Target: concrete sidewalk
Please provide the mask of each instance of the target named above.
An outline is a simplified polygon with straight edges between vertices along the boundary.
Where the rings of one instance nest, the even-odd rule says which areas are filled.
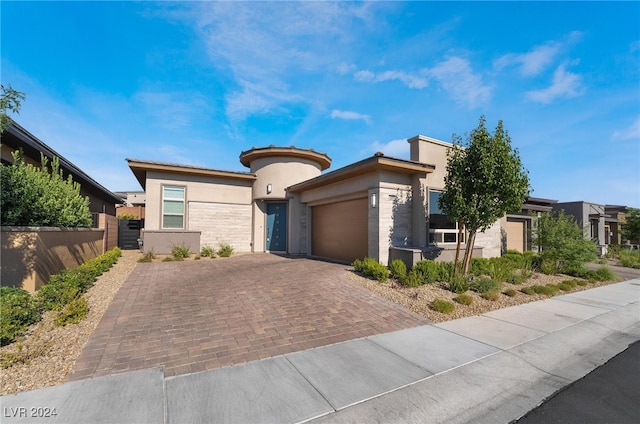
[[[200,373],[165,377],[161,367],[72,382],[58,386],[0,398],[1,419],[3,423],[25,422],[104,423],[292,423],[312,421],[317,423],[368,422],[439,423],[507,423],[521,417],[559,389],[579,379],[640,339],[640,278],[624,282],[435,325],[426,325]]]

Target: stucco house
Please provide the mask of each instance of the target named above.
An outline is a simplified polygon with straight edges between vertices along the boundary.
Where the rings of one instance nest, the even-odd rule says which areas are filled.
[[[143,240],[145,252],[169,253],[173,245],[186,245],[194,252],[207,245],[213,247],[227,242],[238,252],[277,252],[349,262],[367,256],[385,263],[397,256],[410,263],[423,258],[453,260],[458,234],[456,224],[449,221],[438,209],[437,199],[444,186],[447,151],[452,144],[420,135],[408,140],[410,147],[410,160],[389,157],[379,153],[334,171],[322,173],[331,166],[331,158],[325,153],[293,147],[255,147],[240,154],[240,163],[249,168],[248,172],[228,171],[161,162],[127,159],[129,166],[146,193],[146,216]],[[487,231],[477,236],[475,257],[499,256],[501,252],[501,228],[499,220]]]
[[[503,250],[515,250],[522,252],[535,249],[531,236],[533,227],[537,218],[543,213],[547,213],[553,211],[553,206],[558,201],[553,199],[540,198],[528,196],[525,200],[520,212],[513,214],[508,214],[501,220],[501,224],[503,233]]]

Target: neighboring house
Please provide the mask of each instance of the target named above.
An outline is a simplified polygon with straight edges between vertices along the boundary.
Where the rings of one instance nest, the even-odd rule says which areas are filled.
[[[619,205],[605,205],[606,222],[605,223],[605,231],[609,231],[609,244],[625,245],[630,244],[638,244],[640,241],[636,240],[628,240],[623,236],[622,231],[626,222],[626,215],[627,207]]]
[[[115,192],[122,200],[123,205],[118,207],[116,210],[116,216],[131,215],[135,216],[138,219],[145,219],[145,215],[146,195],[144,191],[131,191],[127,192]]]
[[[13,163],[12,152],[22,149],[24,156],[25,162],[38,166],[41,164],[41,152],[50,162],[54,156],[58,157],[65,177],[71,174],[74,181],[80,184],[80,193],[84,196],[88,196],[90,201],[89,207],[91,212],[95,214],[103,213],[115,216],[116,212],[116,205],[121,203],[121,198],[101,185],[72,163],[26,130],[14,121],[10,121],[8,128],[2,133],[1,146],[0,150],[2,163],[9,164]]]
[[[572,216],[583,231],[584,237],[595,241],[599,247],[600,255],[606,254],[607,247],[611,242],[611,226],[614,222],[611,216],[607,214],[605,205],[583,201],[574,201],[572,202],[561,202],[553,205],[553,210],[556,211],[564,210],[566,214]]]
[[[531,238],[532,229],[536,219],[542,213],[551,212],[554,204],[556,204],[558,200],[531,197],[527,197],[520,212],[515,214],[509,214],[501,220],[503,235],[503,251],[510,250],[515,250],[522,252],[529,250],[533,250],[534,248]]]
[[[2,164],[13,164],[12,152],[22,150],[25,162],[40,167],[42,154],[50,161],[57,156],[65,179],[69,174],[80,186],[80,194],[89,198],[89,208],[92,213],[94,228],[88,229],[83,228],[77,229],[42,227],[13,227],[3,226],[0,233],[2,262],[0,284],[4,286],[15,286],[33,292],[46,283],[50,276],[64,269],[72,269],[118,245],[118,224],[115,216],[116,206],[122,201],[119,197],[102,186],[80,169],[12,120],[2,135],[0,149]]]
[[[387,157],[380,153],[334,171],[322,174],[330,167],[331,159],[325,154],[309,149],[271,146],[251,149],[240,154],[240,162],[251,170],[247,172],[228,171],[160,162],[127,159],[130,168],[146,192],[146,216],[144,232],[144,251],[169,254],[173,245],[183,244],[198,252],[201,247],[229,243],[237,252],[276,252],[324,258],[347,262],[367,256],[386,264],[392,257],[402,257],[410,262],[426,257],[450,261],[455,253],[458,232],[455,223],[451,223],[438,209],[437,200],[444,185],[447,151],[452,145],[429,137],[417,136],[410,139],[410,160]],[[477,236],[475,257],[499,256],[501,252],[500,222],[496,222],[489,230]]]

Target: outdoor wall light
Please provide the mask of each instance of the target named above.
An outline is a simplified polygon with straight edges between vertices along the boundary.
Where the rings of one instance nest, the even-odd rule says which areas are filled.
[[[266,190],[267,194],[270,194],[272,191],[272,184],[267,184]]]
[[[376,208],[377,202],[377,198],[376,193],[372,193],[371,196],[371,206],[372,208]]]

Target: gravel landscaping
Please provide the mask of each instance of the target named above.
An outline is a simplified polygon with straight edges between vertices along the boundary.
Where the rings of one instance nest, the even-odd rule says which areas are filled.
[[[62,327],[55,326],[55,314],[49,313],[45,314],[40,322],[30,327],[26,334],[16,342],[0,348],[0,353],[3,359],[3,368],[0,374],[0,394],[4,395],[57,385],[64,382],[87,341],[91,336],[115,295],[137,264],[137,260],[143,256],[136,250],[125,250],[116,264],[107,272],[98,278],[94,286],[85,295],[90,307],[88,316],[78,324],[73,324]],[[412,288],[404,287],[391,280],[383,284],[363,277],[351,271],[346,271],[351,280],[377,294],[428,318],[434,322],[439,322],[477,315],[493,310],[543,299],[549,297],[541,294],[527,295],[519,291],[523,288],[534,285],[556,284],[571,278],[566,276],[549,276],[537,273],[523,284],[515,285],[504,283],[502,291],[512,288],[517,292],[512,298],[501,293],[496,301],[484,300],[478,293],[468,292],[474,300],[469,306],[456,303],[452,313],[446,314],[434,311],[430,306],[436,298],[452,301],[457,295],[447,290],[443,284],[438,283]],[[585,290],[610,283],[590,283],[584,286],[577,286],[570,291]],[[9,359],[13,364],[5,368],[6,363]]]

